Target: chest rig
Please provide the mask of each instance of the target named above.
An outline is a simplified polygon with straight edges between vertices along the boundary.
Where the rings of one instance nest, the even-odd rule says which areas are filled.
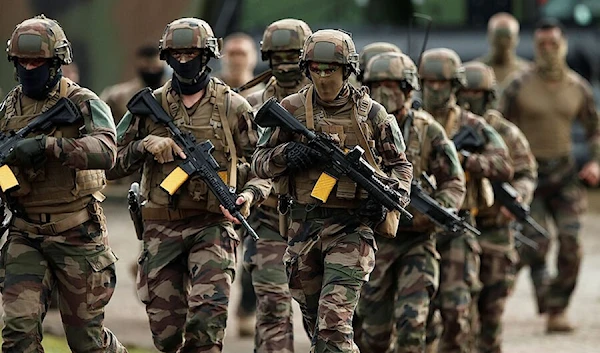
[[[77,170],[64,166],[60,160],[50,157],[40,169],[16,167],[11,167],[20,185],[20,189],[9,194],[27,214],[51,213],[66,213],[78,211],[84,208],[91,200],[90,196],[103,189],[106,184],[104,170]],[[61,78],[59,85],[59,89],[51,94],[45,101],[38,101],[34,104],[23,103],[22,87],[18,87],[9,94],[6,101],[6,111],[4,119],[0,123],[0,130],[4,133],[21,129],[38,116],[45,112],[58,102],[59,98],[72,96],[79,87],[66,78]],[[54,127],[41,133],[58,138],[77,138],[81,136],[80,129],[82,122],[68,126]]]
[[[461,208],[463,210],[470,211],[473,216],[476,216],[480,210],[485,209],[492,206],[494,202],[493,190],[490,181],[486,178],[475,178],[467,171],[465,171],[466,193],[465,199]],[[469,112],[456,106],[455,108],[450,110],[448,117],[444,125],[444,128],[450,138],[453,138],[463,124],[468,124],[467,119],[469,119]]]
[[[189,114],[179,97],[171,88],[171,81],[156,91],[155,95],[165,111],[172,117],[175,124],[183,131],[190,132],[196,139],[197,143],[209,140],[213,143],[214,147],[212,154],[220,167],[219,175],[230,187],[237,188],[237,174],[238,156],[228,116],[231,96],[230,88],[218,80],[213,78],[206,89],[206,96],[201,99],[193,113]],[[190,178],[172,197],[159,187],[160,183],[174,170],[181,161],[159,164],[150,157],[146,160],[142,176],[142,192],[153,206],[187,209],[205,210],[220,213],[219,203],[214,195],[199,177]],[[151,134],[166,137],[170,136],[165,126],[157,126],[154,131],[147,131]],[[204,101],[208,96],[208,104]]]
[[[305,109],[297,118],[304,123],[309,129],[329,135],[343,149],[349,150],[358,145],[363,145],[360,143],[363,138],[371,151],[376,147],[373,138],[373,129],[368,118],[373,102],[365,92],[354,101],[349,102],[346,107],[342,107],[332,114],[328,113],[323,107],[313,105],[313,86],[311,85],[299,92]],[[341,176],[326,202],[322,206],[333,208],[357,208],[361,199],[367,198],[368,194],[347,177]],[[321,169],[314,168],[304,171],[300,171],[289,179],[298,204],[316,204],[320,202],[310,195],[321,173]]]

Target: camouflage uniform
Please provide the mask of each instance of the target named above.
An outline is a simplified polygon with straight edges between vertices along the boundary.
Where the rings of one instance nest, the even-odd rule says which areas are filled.
[[[118,124],[123,117],[127,112],[126,104],[134,95],[136,93],[146,86],[139,77],[113,86],[105,88],[100,95],[100,98],[108,104],[113,114],[115,120],[115,124]]]
[[[424,53],[419,72],[423,85],[423,102],[452,139],[462,126],[470,126],[487,142],[481,152],[466,154],[462,151],[462,165],[466,173],[466,181],[467,195],[459,213],[472,220],[479,210],[493,205],[493,196],[490,181],[509,181],[513,172],[506,146],[498,133],[481,118],[460,108],[456,103],[455,92],[466,83],[460,59],[456,53],[448,49],[432,49]],[[472,302],[481,288],[479,277],[481,247],[470,233],[457,237],[440,237],[437,246],[442,258],[439,294],[433,305],[440,310],[443,321],[443,331],[440,343],[440,352],[468,352],[474,337],[470,327]],[[450,82],[450,91],[435,90],[428,86],[426,80]],[[439,331],[439,327],[432,325],[427,329],[431,332]],[[432,108],[432,100],[441,105],[436,109]]]
[[[394,352],[424,352],[426,343],[426,323],[431,301],[437,290],[439,281],[439,265],[440,257],[435,247],[434,226],[426,217],[409,208],[414,217],[412,225],[401,226],[395,239],[376,237],[379,248],[376,258],[374,271],[362,290],[356,313],[356,323],[361,326],[355,330],[356,341],[363,352],[387,352],[391,346]],[[411,102],[404,97],[414,90],[418,90],[419,86],[416,66],[407,55],[395,53],[385,53],[373,57],[368,63],[363,82],[370,88],[372,97],[382,103],[388,112],[397,111],[396,117],[403,132],[407,149],[406,156],[413,166],[414,175],[420,176],[422,171],[435,177],[438,187],[433,196],[444,207],[458,209],[462,203],[465,195],[464,174],[453,144],[448,138],[442,126],[423,110],[410,110]],[[396,81],[399,88],[391,90],[388,86],[377,85],[378,81]],[[392,105],[391,99],[397,103]]]
[[[359,55],[359,64],[360,74],[356,76],[351,76],[351,80],[355,79],[356,82],[352,82],[353,86],[359,87],[362,85],[363,77],[368,61],[375,56],[382,53],[391,52],[402,53],[401,49],[395,45],[391,43],[383,42],[375,42],[365,46]]]
[[[260,353],[274,352],[289,353],[294,351],[293,341],[292,312],[291,296],[284,265],[283,258],[287,245],[279,231],[279,217],[277,209],[277,198],[273,193],[269,198],[269,206],[265,203],[253,213],[252,223],[260,238],[257,242],[247,237],[244,242],[244,266],[250,272],[257,297],[257,318],[255,340],[255,352]],[[298,67],[283,70],[280,65],[274,67],[271,61],[271,54],[285,55],[292,51],[296,51],[298,56],[305,40],[312,32],[305,22],[294,19],[284,19],[275,22],[268,26],[264,33],[261,48],[264,60],[269,60],[272,69],[283,71],[284,76],[279,78],[273,77],[269,80],[265,88],[248,96],[247,100],[256,109],[272,96],[279,101],[296,92],[310,82]],[[297,68],[298,77],[290,79],[284,75]]]
[[[320,203],[309,194],[321,172],[321,168],[311,168],[290,172],[286,164],[288,160],[285,149],[301,138],[277,129],[266,129],[260,138],[259,148],[253,157],[252,169],[260,177],[276,177],[275,185],[277,193],[289,195],[294,200],[289,212],[290,225],[287,233],[288,247],[284,257],[292,295],[299,304],[303,314],[304,326],[312,341],[312,352],[359,352],[353,340],[352,318],[362,285],[367,281],[374,266],[375,245],[373,231],[356,213],[364,193],[357,194],[356,185],[346,177],[340,178],[326,202]],[[387,114],[383,107],[370,99],[364,91],[356,89],[346,82],[351,72],[358,72],[357,57],[352,39],[344,32],[333,30],[321,30],[306,39],[300,65],[308,71],[309,65],[341,64],[343,76],[335,76],[342,80],[341,90],[333,101],[324,102],[318,94],[320,81],[315,82],[320,76],[310,72],[313,83],[282,101],[282,106],[309,127],[328,134],[338,141],[342,148],[351,148],[358,145],[358,134],[366,131],[365,138],[395,179],[399,179],[399,187],[404,194],[409,193],[412,169],[404,154],[405,147],[396,120]],[[362,131],[355,130],[351,119],[359,119]],[[406,197],[401,203],[409,202]]]
[[[502,317],[506,301],[514,285],[518,255],[515,248],[513,229],[510,219],[506,218],[501,212],[500,205],[496,203],[492,207],[480,211],[476,219],[476,223],[483,235],[479,238],[479,243],[482,249],[480,277],[483,287],[478,300],[479,325],[480,332],[478,342],[479,353],[501,353],[502,329]],[[471,99],[462,91],[457,94],[460,105],[468,103],[472,107],[478,107],[478,109],[472,108],[472,112],[479,114],[501,135],[509,150],[514,170],[514,176],[511,183],[522,198],[522,202],[528,205],[531,201],[537,180],[537,166],[527,140],[521,131],[513,124],[507,121],[498,111],[488,108],[494,104],[496,83],[493,70],[484,64],[477,62],[472,62],[464,64],[467,81],[465,89],[484,93],[480,99]]]
[[[149,137],[169,137],[168,129],[145,116],[134,116],[128,112],[117,127],[119,147],[116,167],[110,172],[115,176],[127,175],[143,166],[141,192],[147,202],[142,211],[144,223],[143,250],[140,256],[137,287],[140,299],[146,306],[155,346],[163,352],[189,351],[200,352],[220,352],[222,348],[230,289],[235,274],[236,250],[239,240],[230,221],[226,221],[213,194],[199,177],[194,177],[184,183],[172,198],[157,186],[182,160],[159,164],[143,147]],[[244,164],[234,163],[238,158],[247,157],[253,152],[252,135],[251,108],[246,101],[217,79],[211,78],[207,80],[202,98],[189,109],[183,105],[182,96],[173,85],[174,80],[180,80],[176,70],[172,79],[154,93],[157,100],[182,130],[191,132],[198,141],[209,140],[216,146],[213,155],[226,176],[227,183],[249,197],[248,202],[263,200],[270,190],[270,183],[257,179],[248,180],[242,174]],[[219,56],[218,42],[208,24],[201,19],[185,18],[170,23],[166,28],[161,41],[161,59],[175,60],[169,51],[182,48],[199,48],[202,60]]]
[[[522,72],[507,85],[500,100],[499,109],[506,118],[518,126],[528,139],[538,164],[538,183],[531,206],[531,216],[544,226],[547,216],[552,217],[558,232],[559,251],[558,258],[558,272],[551,284],[546,271],[546,258],[549,248],[549,240],[533,234],[526,234],[537,239],[539,248],[537,252],[524,248],[520,249],[521,262],[519,266],[529,265],[535,290],[540,313],[560,314],[566,309],[577,280],[582,254],[579,233],[581,226],[581,217],[587,206],[586,193],[578,177],[575,162],[571,155],[572,148],[571,133],[573,120],[578,119],[587,131],[587,135],[593,161],[600,161],[600,128],[592,91],[589,83],[576,73],[566,67],[559,67],[556,73],[558,77],[551,92],[547,87],[546,73],[537,62],[534,66]]]
[[[4,313],[2,352],[42,352],[42,323],[49,305],[51,291],[56,285],[59,296],[59,308],[69,347],[74,352],[127,352],[112,333],[103,326],[105,305],[110,301],[116,284],[115,267],[116,258],[108,244],[106,222],[100,202],[104,198],[100,191],[105,185],[105,171],[113,166],[116,149],[115,127],[108,107],[92,92],[61,76],[58,67],[72,61],[70,44],[58,23],[42,15],[25,21],[17,26],[8,44],[8,56],[19,72],[19,58],[46,58],[50,67],[50,75],[46,83],[47,91],[42,99],[34,99],[24,94],[25,86],[20,84],[10,92],[0,108],[0,129],[4,134],[20,129],[57,103],[60,98],[66,97],[78,106],[84,119],[68,126],[53,127],[34,139],[44,141],[39,150],[45,161],[33,167],[18,162],[10,166],[20,185],[20,189],[3,195],[3,199],[7,199],[14,216],[6,242],[2,248],[0,259],[0,288]],[[18,149],[34,137],[22,140],[14,149]]]

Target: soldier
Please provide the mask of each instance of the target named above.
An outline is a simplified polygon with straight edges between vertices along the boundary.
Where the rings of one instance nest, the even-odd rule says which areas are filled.
[[[223,52],[223,58],[221,66],[221,70],[216,76],[232,87],[239,87],[253,79],[254,75],[254,70],[257,64],[257,59],[258,55],[256,45],[252,37],[244,33],[233,33],[225,38]],[[240,93],[245,97],[264,88],[262,83]]]
[[[184,183],[172,198],[157,186],[187,157],[169,135],[167,128],[145,116],[135,116],[128,112],[118,126],[119,151],[116,165],[110,176],[126,175],[142,167],[141,193],[147,202],[141,211],[144,223],[143,250],[139,258],[138,295],[146,306],[155,345],[160,351],[220,352],[222,348],[231,283],[235,279],[236,251],[239,240],[231,222],[234,218],[221,208],[214,195],[199,177],[193,177]],[[252,133],[251,108],[247,102],[219,80],[210,77],[206,66],[209,59],[220,57],[219,40],[205,21],[194,18],[182,18],[167,24],[159,45],[161,59],[166,61],[174,70],[173,78],[153,93],[157,100],[180,128],[193,134],[198,141],[209,140],[216,146],[212,154],[223,170],[226,182],[240,192],[237,202],[246,216],[250,205],[265,198],[269,193],[272,184],[255,178],[247,182],[242,173],[244,165],[236,163],[239,159],[252,153],[254,148],[249,137]]]
[[[257,297],[257,317],[255,341],[255,352],[260,353],[273,352],[290,353],[294,351],[293,337],[291,296],[283,261],[283,257],[287,244],[280,234],[277,206],[277,197],[273,194],[253,215],[255,228],[261,238],[256,242],[248,237],[244,240],[244,266],[250,272]],[[313,32],[305,22],[295,19],[284,19],[272,23],[265,30],[261,44],[262,59],[268,62],[274,76],[266,83],[266,88],[248,96],[247,100],[256,109],[269,98],[274,97],[279,101],[310,83],[298,65],[301,51],[305,40]]]
[[[501,353],[502,331],[502,317],[506,301],[514,285],[518,255],[516,251],[512,223],[514,216],[504,207],[496,203],[491,207],[480,211],[475,220],[482,235],[478,240],[482,249],[480,277],[483,287],[478,300],[478,307],[480,332],[478,337],[479,353]],[[471,112],[482,116],[501,136],[509,149],[514,171],[514,176],[510,183],[518,191],[521,201],[528,205],[532,200],[537,178],[537,166],[527,140],[518,127],[508,121],[497,111],[490,108],[495,106],[496,94],[496,84],[494,72],[489,66],[479,62],[470,62],[465,64],[466,86],[457,93],[459,105],[469,108]]]
[[[558,233],[559,248],[558,257],[558,272],[551,284],[546,271],[546,258],[549,248],[549,240],[538,239],[539,250],[535,252],[522,247],[520,266],[530,265],[539,313],[548,313],[547,332],[570,332],[575,328],[568,320],[565,313],[576,284],[582,253],[579,236],[581,217],[587,206],[585,190],[582,186],[581,178],[591,185],[597,185],[600,177],[600,131],[598,117],[591,87],[588,82],[569,68],[566,63],[567,39],[560,23],[553,21],[543,21],[534,32],[535,61],[531,68],[522,72],[508,84],[500,100],[499,109],[507,119],[519,126],[529,141],[538,165],[538,183],[531,206],[532,217],[542,224],[548,215],[554,219]],[[572,154],[571,128],[575,119],[579,120],[587,130],[592,158],[578,173]]]
[[[472,129],[486,144],[481,150],[473,151],[459,150],[459,159],[466,174],[466,197],[459,214],[473,223],[478,210],[486,208],[493,204],[493,193],[491,189],[490,181],[509,181],[513,172],[506,146],[498,133],[481,118],[459,107],[456,103],[456,91],[465,85],[464,69],[458,56],[454,51],[444,48],[425,50],[419,70],[419,75],[422,81],[423,101],[424,107],[444,128],[449,137],[453,138],[462,129]],[[457,237],[443,236],[438,239],[437,248],[441,256],[441,266],[439,294],[434,301],[435,307],[440,310],[443,324],[443,331],[440,343],[440,352],[467,352],[472,341],[472,334],[469,323],[472,315],[471,304],[481,287],[479,279],[480,255],[481,250],[474,236],[468,233]],[[431,332],[435,332],[436,325],[431,325]]]
[[[128,81],[124,82],[105,88],[100,96],[110,107],[117,125],[127,111],[126,103],[133,97],[133,95],[144,87],[149,87],[153,89],[157,89],[163,85],[165,81],[165,63],[160,60],[158,48],[153,45],[144,45],[137,49],[135,57],[135,65],[136,77]]]
[[[502,89],[506,86],[506,79],[513,73],[526,69],[532,63],[516,55],[516,50],[519,40],[519,23],[513,15],[504,12],[500,12],[492,16],[488,22],[488,39],[490,47],[489,53],[485,56],[475,59],[493,68],[496,76],[499,88]]]
[[[71,46],[59,24],[53,20],[41,15],[21,22],[15,29],[7,45],[8,58],[14,65],[19,84],[11,91],[0,107],[0,129],[4,134],[24,127],[35,118],[52,107],[62,98],[69,99],[81,112],[84,118],[70,125],[53,127],[36,136],[31,135],[19,142],[4,161],[17,177],[21,189],[1,195],[14,213],[6,243],[2,249],[0,268],[0,286],[4,316],[2,352],[42,352],[42,322],[49,304],[51,291],[56,285],[59,295],[59,308],[69,347],[74,352],[127,352],[111,331],[104,327],[104,307],[110,301],[116,284],[115,267],[116,258],[108,244],[105,218],[100,202],[105,198],[100,192],[105,184],[105,171],[113,166],[116,152],[115,129],[109,107],[92,92],[63,77],[60,66],[72,63]]]
[[[362,352],[387,352],[389,347],[394,346],[393,352],[424,352],[426,343],[426,324],[430,303],[437,290],[439,279],[439,257],[433,236],[435,225],[423,215],[409,209],[415,217],[411,222],[399,227],[396,239],[376,238],[379,249],[376,255],[375,268],[362,290],[356,313],[357,321],[362,327],[356,330],[356,340]],[[407,158],[412,163],[414,175],[419,176],[424,172],[435,177],[438,187],[433,196],[443,207],[458,209],[463,202],[465,191],[464,173],[453,144],[448,138],[442,126],[425,111],[411,109],[413,91],[420,89],[416,66],[408,56],[400,53],[386,53],[377,55],[370,60],[363,76],[363,82],[370,90],[372,97],[383,105],[389,113],[394,114],[403,134],[407,148]]]
[[[384,214],[381,206],[360,198],[365,193],[357,192],[357,185],[346,177],[341,177],[325,203],[321,203],[311,196],[311,191],[322,170],[320,153],[300,142],[300,137],[277,129],[266,129],[260,138],[259,148],[253,157],[252,169],[261,177],[276,177],[275,186],[279,193],[293,200],[288,212],[290,223],[287,233],[288,246],[284,259],[289,278],[290,291],[302,310],[305,328],[312,341],[312,352],[359,352],[353,340],[352,318],[361,288],[368,278],[374,266],[375,245],[372,224],[380,222]],[[300,60],[300,66],[313,83],[284,99],[281,105],[308,127],[327,134],[343,148],[352,148],[359,144],[380,158],[384,167],[399,182],[400,204],[407,204],[413,169],[404,154],[405,147],[396,120],[387,114],[384,108],[369,97],[365,90],[358,90],[347,82],[351,73],[359,73],[357,53],[350,35],[340,30],[319,30],[306,39]]]
[[[391,52],[402,53],[401,49],[395,45],[391,43],[385,42],[375,42],[365,46],[359,55],[359,67],[361,74],[356,78],[358,82],[357,83],[359,88],[361,83],[362,85],[363,76],[365,72],[366,66],[369,60],[375,56],[382,53]]]

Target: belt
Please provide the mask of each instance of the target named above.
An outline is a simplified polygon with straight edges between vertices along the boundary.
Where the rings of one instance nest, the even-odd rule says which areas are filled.
[[[303,221],[315,219],[323,219],[331,217],[338,214],[348,214],[348,211],[345,209],[336,208],[314,207],[312,205],[294,205],[289,211],[289,215],[292,220],[301,220]]]
[[[34,234],[53,235],[57,235],[84,223],[91,219],[88,209],[86,208],[76,212],[65,214],[55,215],[37,214],[37,217],[30,215],[34,218],[46,218],[50,215],[50,219],[56,219],[60,216],[65,216],[58,220],[40,224],[28,222],[21,218],[14,218],[13,222],[13,226],[17,228]]]
[[[180,220],[204,214],[209,213],[209,212],[205,210],[187,209],[178,209],[174,210],[165,208],[148,208],[144,207],[141,211],[142,211],[142,218],[145,222],[146,220],[157,221],[173,221]]]

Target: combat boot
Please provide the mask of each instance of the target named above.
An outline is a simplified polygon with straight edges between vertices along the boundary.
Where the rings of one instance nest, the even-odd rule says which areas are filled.
[[[562,312],[552,313],[548,313],[547,326],[547,333],[568,333],[572,332],[576,329],[570,322],[567,317],[565,312],[563,310]]]
[[[249,315],[238,315],[237,319],[238,321],[238,333],[239,337],[254,337],[255,331],[255,315],[251,314]]]

